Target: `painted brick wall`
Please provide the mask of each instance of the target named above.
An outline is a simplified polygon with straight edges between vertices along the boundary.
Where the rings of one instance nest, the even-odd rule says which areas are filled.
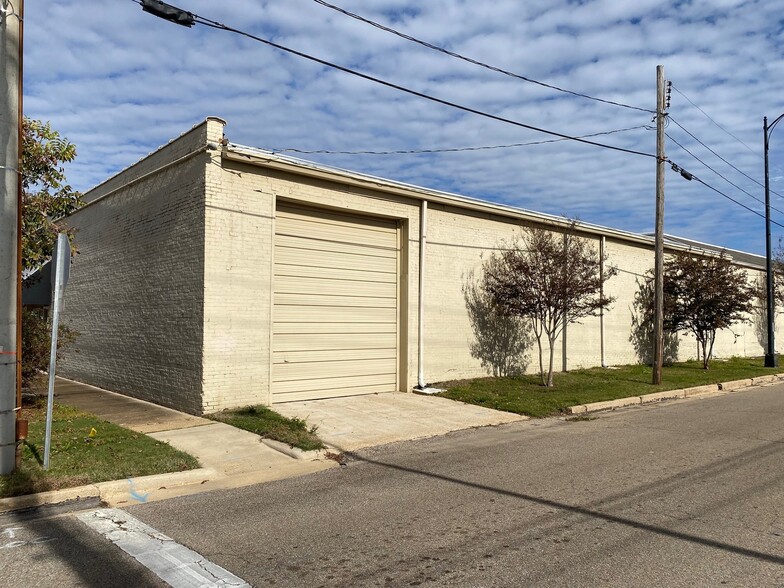
[[[272,319],[269,315],[271,272],[266,254],[274,228],[263,224],[274,210],[274,198],[368,214],[397,218],[406,229],[401,258],[401,277],[407,285],[401,298],[407,371],[404,391],[417,384],[417,353],[419,230],[419,202],[415,200],[262,168],[233,164],[224,173],[222,182],[233,187],[224,193],[234,204],[223,204],[223,208],[236,207],[234,214],[251,213],[261,228],[260,235],[252,223],[242,227],[224,216],[222,222],[234,227],[243,240],[254,239],[259,255],[244,247],[216,264],[216,270],[224,272],[233,267],[231,261],[244,250],[259,271],[245,275],[243,269],[231,269],[231,275],[244,278],[253,288],[252,299],[262,301],[250,321],[238,322],[226,314],[219,322],[224,339],[214,335],[230,349],[258,350],[257,356],[241,355],[247,365],[254,365],[252,381],[242,380],[239,387],[231,391],[231,380],[226,380],[216,407],[231,403],[236,396],[255,388],[255,382],[262,383],[251,397],[264,400],[268,388],[269,362],[268,329]],[[470,211],[430,202],[428,213],[425,308],[425,379],[429,383],[459,378],[483,376],[489,373],[471,353],[470,348],[475,339],[466,309],[465,287],[480,274],[482,261],[506,240],[522,230],[518,221],[492,214]],[[607,283],[607,293],[617,299],[604,315],[605,335],[605,361],[607,365],[636,363],[638,356],[631,342],[634,295],[645,272],[653,267],[653,247],[607,238],[605,247],[609,263],[618,267],[619,273]],[[558,340],[554,361],[556,370],[598,366],[602,364],[600,317],[589,317],[578,324],[569,326],[565,337]],[[716,356],[758,355],[759,346],[752,326],[739,325],[718,335]],[[683,335],[679,359],[693,357],[695,347],[688,336]],[[529,372],[538,369],[536,348],[533,342],[529,355]],[[226,279],[216,279],[216,309],[221,303],[217,284],[226,283]],[[242,287],[238,281],[237,291],[227,298],[234,301],[242,296]],[[599,250],[600,237],[590,236],[591,244]]]
[[[60,375],[196,414],[202,412],[202,345],[204,250],[203,246],[205,171],[209,156],[202,152],[123,188],[125,184],[205,145],[208,125],[223,127],[217,120],[211,120],[201,124],[127,171],[119,174],[95,190],[98,195],[108,195],[98,201],[89,194],[87,200],[93,202],[68,218],[68,223],[79,230],[75,238],[80,253],[75,257],[64,301],[64,321],[79,333],[79,337],[58,366]]]
[[[264,176],[231,169],[230,163],[225,169],[218,165],[208,166],[205,207],[204,360],[204,412],[213,412],[227,408],[269,403],[269,360],[272,244],[274,208],[274,197]]]
[[[225,160],[214,191],[208,178],[206,227],[205,338],[205,409],[213,410],[269,401],[272,264],[275,200],[281,200],[398,219],[401,223],[401,236],[418,235],[419,202],[363,190],[340,184],[293,176],[287,173],[263,169]],[[401,354],[404,364],[402,390],[409,390],[416,382],[416,309],[417,283],[413,280],[407,297],[402,297],[404,323],[401,332],[404,347],[411,351]],[[416,237],[411,236],[412,244],[403,246],[401,277],[405,283],[408,274],[417,275]]]

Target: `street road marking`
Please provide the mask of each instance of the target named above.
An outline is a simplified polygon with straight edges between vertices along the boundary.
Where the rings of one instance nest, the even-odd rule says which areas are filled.
[[[56,539],[52,537],[44,536],[37,537],[30,540],[14,540],[17,536],[17,531],[23,531],[24,527],[7,527],[2,530],[2,535],[5,535],[7,538],[12,540],[0,546],[0,550],[5,549],[13,549],[28,545],[36,545],[46,543]]]
[[[126,552],[174,588],[213,587],[234,587],[251,588],[249,584],[226,570],[210,562],[194,551],[177,543],[172,539],[119,509],[101,509],[77,515],[80,520]]]
[[[21,528],[23,527],[10,527],[3,530],[3,534],[7,535],[9,539],[14,539],[15,537],[15,532],[23,529]]]

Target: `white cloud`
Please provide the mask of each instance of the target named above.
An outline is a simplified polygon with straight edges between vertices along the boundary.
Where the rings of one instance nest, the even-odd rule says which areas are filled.
[[[54,0],[26,5],[25,105],[28,116],[46,119],[77,145],[79,156],[68,172],[73,185],[85,190],[212,114],[226,118],[231,141],[261,147],[346,150],[428,149],[516,143],[549,138],[538,133],[452,110],[314,64],[236,35],[199,26],[189,29],[154,18],[132,1]],[[564,0],[474,2],[390,0],[343,0],[342,7],[424,39],[500,67],[569,89],[646,108],[655,105],[655,65],[661,62],[674,85],[754,151],[721,131],[675,91],[670,112],[675,119],[729,161],[760,182],[762,178],[762,115],[774,118],[783,111],[782,17],[775,0],[661,2],[602,0],[576,2]],[[539,127],[576,135],[646,124],[651,115],[574,97],[484,70],[400,39],[307,0],[281,2],[181,0],[180,7],[302,51],[435,96]],[[401,180],[634,231],[649,231],[653,224],[654,160],[567,142],[526,147],[447,154],[380,156],[303,156],[310,159]],[[764,249],[763,220],[705,188],[668,171],[666,231],[760,253]],[[761,199],[763,188],[732,169],[671,123],[666,132],[734,183]],[[670,141],[666,153],[691,172],[750,207],[761,211],[763,206],[709,171]],[[651,131],[639,130],[594,139],[653,154],[656,140]],[[777,129],[770,144],[775,191],[784,193],[784,130]],[[784,210],[784,200],[775,195],[773,205]],[[784,213],[773,217],[784,225]]]

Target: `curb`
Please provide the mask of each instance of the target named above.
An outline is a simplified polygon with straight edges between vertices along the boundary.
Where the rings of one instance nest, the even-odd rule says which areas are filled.
[[[73,506],[72,510],[78,510],[84,505],[91,504],[100,500],[100,492],[94,484],[84,486],[55,490],[0,499],[0,516],[21,511],[31,511],[44,506],[57,505],[66,505]]]
[[[201,483],[218,478],[217,470],[207,468],[199,468],[182,472],[158,474],[129,479],[100,482],[88,485],[0,499],[0,516],[21,511],[31,511],[44,506],[63,506],[68,508],[63,512],[79,510],[93,506],[97,502],[103,504],[114,504],[120,498],[129,498],[142,503],[152,491]]]
[[[601,411],[607,411],[625,407],[649,404],[662,401],[698,397],[705,397],[715,395],[721,392],[730,392],[784,381],[784,374],[774,374],[746,379],[732,381],[716,384],[705,385],[682,389],[671,390],[613,400],[582,404],[566,408],[566,414],[575,415]]]
[[[261,443],[283,454],[298,460],[314,460],[324,458],[327,451],[326,449],[322,449],[306,451],[296,447],[289,446],[288,444],[274,440],[262,438]]]

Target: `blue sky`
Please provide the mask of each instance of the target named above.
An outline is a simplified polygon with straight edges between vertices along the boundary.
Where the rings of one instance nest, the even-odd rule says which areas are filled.
[[[438,105],[329,69],[233,34],[200,26],[188,30],[145,13],[131,0],[51,0],[25,3],[25,114],[46,120],[77,145],[78,160],[67,169],[72,186],[84,191],[213,114],[228,120],[227,137],[234,143],[273,149],[376,151],[481,147],[541,141],[549,136]],[[762,214],[763,208],[762,116],[772,120],[784,112],[784,22],[779,2],[718,0],[665,3],[649,0],[497,0],[488,3],[457,0],[333,0],[339,6],[433,44],[513,72],[574,91],[647,109],[655,108],[655,67],[661,63],[674,86],[669,115],[727,162],[723,161],[670,121],[666,156],[714,187]],[[651,125],[651,114],[561,93],[483,69],[402,39],[308,0],[234,0],[229,3],[181,0],[177,5],[205,17],[386,80],[488,113],[566,134],[579,135]],[[651,159],[567,141],[522,147],[428,154],[372,155],[297,155],[303,158],[384,177],[636,232],[653,230],[655,162]],[[688,182],[667,169],[665,227],[667,233],[764,254],[764,220],[696,182]],[[643,127],[593,139],[645,153],[655,153],[655,132]],[[784,196],[784,124],[771,134],[771,188]],[[773,220],[784,224],[784,197],[773,194]],[[727,179],[730,184],[676,145],[675,140]],[[709,115],[722,129],[687,101],[681,92]],[[784,234],[784,228],[773,226],[774,241]]]

